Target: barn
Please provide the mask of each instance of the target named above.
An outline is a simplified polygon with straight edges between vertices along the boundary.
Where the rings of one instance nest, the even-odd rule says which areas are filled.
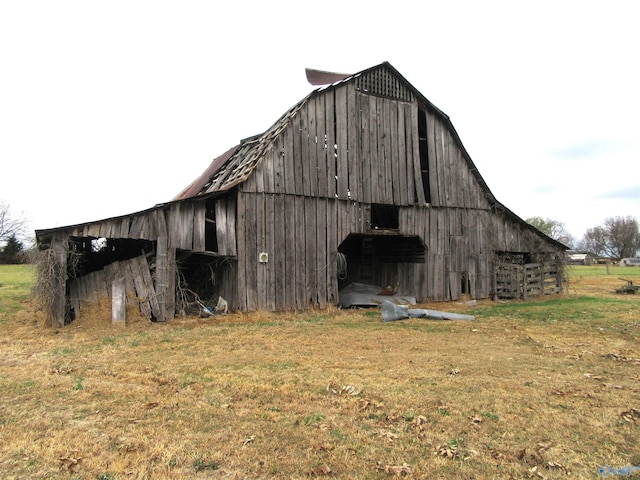
[[[266,132],[244,139],[211,162],[202,174],[170,201],[136,213],[82,224],[36,231],[36,238],[49,272],[49,314],[52,326],[59,326],[82,314],[83,304],[104,297],[138,302],[142,312],[154,321],[166,321],[196,305],[212,309],[222,299],[231,311],[304,311],[338,304],[340,291],[353,283],[391,287],[395,293],[414,296],[419,302],[495,298],[520,298],[562,291],[562,265],[566,247],[526,223],[494,197],[464,147],[448,116],[432,104],[387,61],[353,75],[330,75],[308,70],[310,82],[321,85],[284,113]]]

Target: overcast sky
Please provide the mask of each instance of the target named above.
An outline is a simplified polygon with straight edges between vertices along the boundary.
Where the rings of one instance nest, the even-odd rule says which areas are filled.
[[[639,4],[634,1],[403,1],[232,1],[46,1],[0,1],[0,199],[10,203],[14,213],[26,212],[33,229],[52,228],[135,212],[172,199],[218,156],[243,138],[265,131],[280,115],[315,88],[306,82],[304,67],[351,73],[388,61],[417,89],[450,117],[461,139],[495,197],[522,218],[537,216],[561,221],[576,239],[608,217],[632,215],[640,220],[640,52]]]

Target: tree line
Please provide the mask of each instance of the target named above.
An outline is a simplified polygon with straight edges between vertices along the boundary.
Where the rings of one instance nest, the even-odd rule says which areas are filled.
[[[27,221],[24,215],[18,216],[13,214],[10,206],[7,202],[0,200],[0,264],[8,264],[27,263],[27,250],[24,241],[27,237]]]
[[[636,218],[629,216],[623,217],[619,216],[605,219],[603,224],[587,229],[582,239],[576,241],[567,231],[563,223],[553,219],[537,217],[529,217],[526,221],[550,237],[562,243],[568,247],[588,252],[600,257],[619,259],[639,256],[640,248],[640,226]]]

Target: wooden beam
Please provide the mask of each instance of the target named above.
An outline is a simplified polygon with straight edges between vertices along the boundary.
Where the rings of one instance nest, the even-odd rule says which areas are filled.
[[[67,266],[68,246],[68,241],[67,237],[60,234],[54,234],[51,242],[52,256],[52,290],[50,293],[52,297],[51,304],[51,308],[49,312],[49,320],[53,328],[60,328],[64,327],[66,296]]]

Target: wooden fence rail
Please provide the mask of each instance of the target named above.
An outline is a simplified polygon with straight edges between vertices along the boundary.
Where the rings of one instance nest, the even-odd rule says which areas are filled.
[[[525,299],[545,295],[562,292],[562,285],[561,270],[558,265],[550,263],[532,263],[524,265],[508,264],[501,264],[496,267],[495,272],[495,297],[498,299]]]

